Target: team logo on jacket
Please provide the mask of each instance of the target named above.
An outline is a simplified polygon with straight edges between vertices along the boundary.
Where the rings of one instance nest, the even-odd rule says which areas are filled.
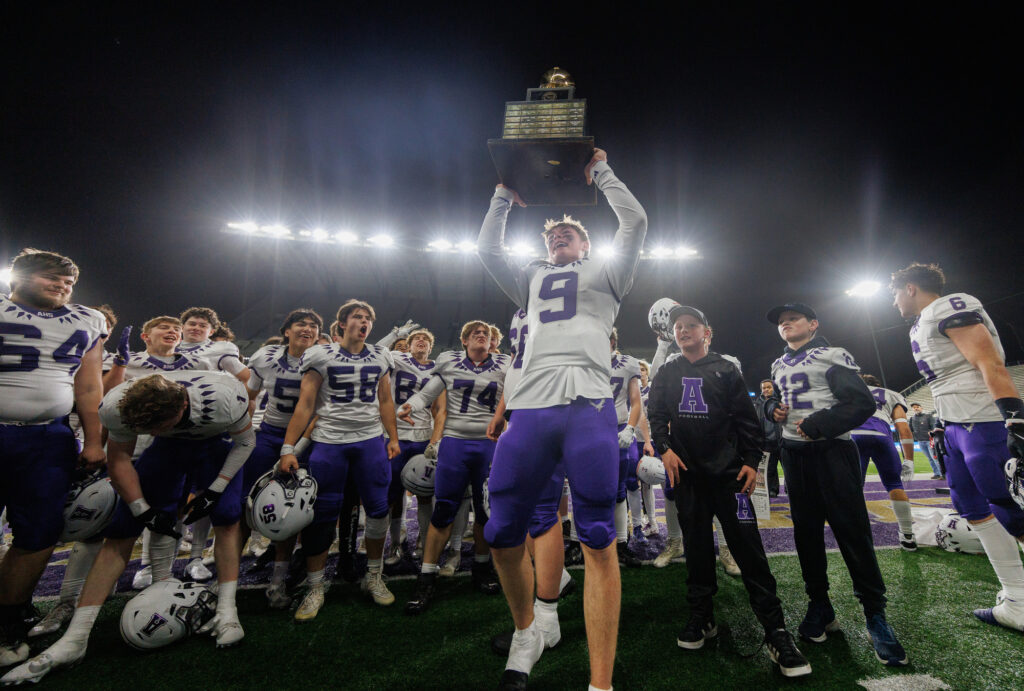
[[[702,393],[703,379],[699,377],[682,377],[682,391],[681,400],[679,406],[679,413],[684,414],[695,414],[706,415],[708,412],[708,408]]]

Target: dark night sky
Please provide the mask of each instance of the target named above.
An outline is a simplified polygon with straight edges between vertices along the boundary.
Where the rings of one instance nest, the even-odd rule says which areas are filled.
[[[0,121],[0,263],[28,244],[69,254],[83,267],[76,301],[112,303],[128,323],[202,303],[213,306],[245,337],[265,337],[288,309],[309,303],[327,317],[346,297],[361,296],[377,305],[380,328],[411,315],[448,341],[453,326],[477,315],[505,325],[513,310],[474,258],[257,241],[219,232],[226,222],[239,220],[391,231],[402,244],[419,247],[441,233],[453,239],[474,238],[496,178],[484,142],[499,134],[504,101],[519,100],[552,64],[569,69],[589,107],[589,130],[649,213],[649,243],[693,244],[702,256],[691,262],[645,262],[618,320],[623,348],[641,355],[655,345],[646,326],[647,307],[667,295],[705,309],[716,329],[716,348],[742,358],[749,379],[761,379],[782,344],[762,314],[776,302],[800,298],[817,306],[827,337],[849,348],[868,371],[877,371],[865,308],[842,292],[861,277],[881,279],[913,260],[940,261],[952,289],[970,291],[988,304],[1011,360],[1023,359],[1024,289],[1012,244],[1023,219],[1021,118],[1013,96],[1022,82],[1022,61],[1014,53],[1018,16],[928,4],[873,10],[863,4],[826,14],[776,7],[756,15],[629,4],[539,10],[409,11],[400,4],[338,4],[332,9],[302,9],[297,2],[262,11],[252,5],[161,3],[154,9],[98,10],[81,3],[11,8],[0,10],[5,87]],[[903,324],[882,294],[867,303],[892,387],[901,388],[916,379]],[[602,201],[597,207],[572,209],[600,240],[614,232],[614,217]],[[509,236],[532,238],[552,209],[516,209]]]

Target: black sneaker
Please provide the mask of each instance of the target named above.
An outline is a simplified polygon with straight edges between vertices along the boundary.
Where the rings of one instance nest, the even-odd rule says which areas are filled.
[[[903,550],[906,551],[912,552],[917,550],[918,546],[916,539],[913,533],[900,533],[900,545]]]
[[[494,570],[492,561],[488,560],[487,562],[478,562],[474,561],[472,565],[472,577],[475,588],[481,593],[491,595],[499,593],[501,589],[500,583],[496,573]]]
[[[803,654],[799,651],[791,634],[785,629],[777,629],[765,635],[765,642],[770,658],[779,665],[780,672],[786,677],[799,677],[811,674],[811,666]]]
[[[404,610],[406,614],[415,615],[419,614],[426,610],[434,596],[437,573],[420,573],[417,580],[417,584],[415,592],[412,598],[406,604]]]
[[[569,545],[565,553],[565,563],[567,566],[572,565],[579,565],[584,563],[584,558],[581,543],[577,541],[570,540]]]
[[[691,650],[696,650],[703,647],[705,640],[713,638],[717,635],[718,631],[713,617],[708,617],[693,615],[688,622],[682,633],[677,638],[677,643],[680,648]]]
[[[254,560],[253,564],[249,567],[248,572],[252,573],[266,569],[275,561],[276,551],[273,545],[270,545],[261,555]]]
[[[623,542],[617,542],[617,550],[618,560],[621,565],[636,569],[642,565],[641,561],[629,551],[627,543]]]
[[[905,650],[899,642],[894,632],[883,614],[874,614],[866,621],[868,633],[878,660],[888,666],[898,667],[908,665],[908,660]]]
[[[812,642],[819,643],[824,642],[827,638],[826,631],[835,631],[839,629],[834,610],[829,600],[820,601],[810,601],[806,614],[798,629],[799,635],[803,638]]]
[[[498,691],[520,691],[527,689],[527,683],[528,675],[520,671],[510,669],[506,669],[503,673],[498,686]]]

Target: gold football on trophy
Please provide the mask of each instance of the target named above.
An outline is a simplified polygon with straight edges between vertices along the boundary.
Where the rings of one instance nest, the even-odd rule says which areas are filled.
[[[574,83],[569,73],[556,66],[549,70],[543,74],[541,88],[561,88],[574,86]]]

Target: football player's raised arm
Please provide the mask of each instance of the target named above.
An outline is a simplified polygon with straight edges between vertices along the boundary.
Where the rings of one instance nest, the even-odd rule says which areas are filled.
[[[136,436],[127,441],[120,441],[109,439],[107,445],[107,471],[112,484],[123,501],[128,504],[140,499],[144,499],[138,476],[132,462],[132,454],[136,445]]]
[[[447,418],[447,392],[443,391],[435,400],[431,407],[431,411],[433,416],[433,427],[429,443],[434,444],[438,442],[442,438]]]
[[[102,367],[102,341],[98,340],[91,349],[83,355],[79,369],[75,374],[73,386],[75,405],[84,434],[83,449],[79,455],[80,460],[87,468],[93,468],[103,464],[105,457],[102,438],[102,426],[100,422],[98,410],[103,396]]]
[[[428,381],[421,390],[409,398],[405,404],[409,406],[410,412],[417,412],[425,410],[431,407],[434,402],[446,389],[444,381],[441,377],[435,374]]]
[[[994,400],[1006,398],[1021,398],[987,328],[981,322],[967,326],[946,328],[945,333],[965,358],[981,373],[987,387]]]
[[[496,189],[481,227],[477,244],[477,253],[487,271],[499,286],[518,307],[525,309],[529,295],[529,278],[526,272],[508,257],[504,250],[504,233],[509,210],[515,198],[515,194],[512,190],[499,185]]]
[[[646,212],[630,191],[616,176],[605,160],[600,160],[590,169],[595,183],[605,196],[620,224],[612,242],[613,254],[605,264],[605,270],[610,286],[620,301],[631,289],[637,268],[647,229],[647,219]]]
[[[658,338],[657,341],[658,345],[650,366],[649,380],[653,380],[657,373],[664,364],[669,354],[675,345],[674,341],[668,341]]]

